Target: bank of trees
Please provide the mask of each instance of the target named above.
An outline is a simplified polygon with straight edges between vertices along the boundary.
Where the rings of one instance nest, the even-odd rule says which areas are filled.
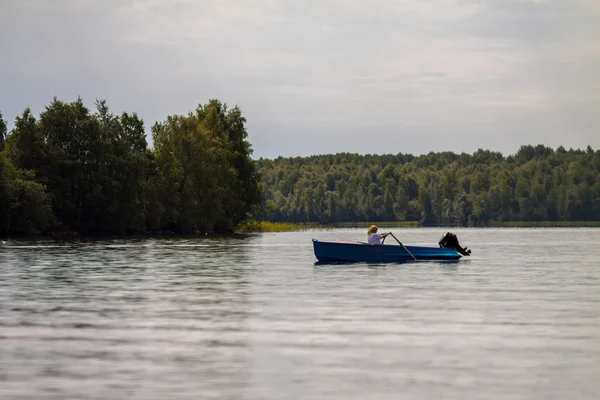
[[[585,150],[578,150],[526,145],[514,155],[506,157],[499,153],[481,149],[473,154],[431,153],[417,157],[405,154],[389,155],[372,155],[342,154],[291,158],[261,159],[257,162],[265,191],[263,201],[263,217],[271,221],[336,223],[362,221],[416,221],[424,225],[482,226],[497,221],[600,221],[600,152],[589,147]]]
[[[215,99],[186,115],[169,116],[166,121],[155,123],[152,129],[154,148],[148,149],[143,121],[134,113],[112,114],[105,101],[98,101],[93,113],[80,100],[68,103],[55,98],[37,118],[27,108],[16,120],[10,133],[0,113],[0,235],[36,234],[48,232],[75,232],[83,234],[122,234],[164,230],[183,232],[231,230],[240,221],[249,217],[260,199],[258,177],[248,141],[244,118],[237,107],[231,109]]]
[[[521,147],[517,154],[506,157],[496,152],[480,150],[473,154],[433,153],[416,157],[408,154],[376,155],[339,154],[305,157],[252,160],[244,119],[240,110],[212,100],[186,115],[175,115],[152,125],[153,149],[147,145],[143,121],[134,113],[112,114],[105,101],[98,101],[93,112],[80,101],[65,102],[54,99],[37,118],[27,109],[17,117],[10,132],[0,113],[0,235],[21,235],[45,233],[116,234],[160,231],[187,232],[230,231],[242,220],[253,217],[276,222],[309,222],[332,223],[368,221],[415,221],[425,225],[481,226],[496,222],[521,221],[600,221],[600,151],[549,148],[542,145]]]

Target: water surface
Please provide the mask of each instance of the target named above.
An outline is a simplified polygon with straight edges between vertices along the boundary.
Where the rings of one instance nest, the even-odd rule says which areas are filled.
[[[362,240],[365,232],[354,229],[209,237],[54,241],[50,240],[9,240],[0,245],[0,398],[14,399],[213,399],[600,399],[600,228],[576,229],[451,229],[474,254],[456,263],[316,265],[310,238]],[[407,245],[436,245],[445,229],[395,229],[394,234]]]

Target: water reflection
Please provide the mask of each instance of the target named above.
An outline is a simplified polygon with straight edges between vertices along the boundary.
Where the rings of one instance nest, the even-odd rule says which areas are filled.
[[[334,240],[357,238],[365,233],[355,230],[260,234],[212,237],[179,237],[9,241],[0,246],[0,398],[197,398],[276,399],[292,397],[334,399],[395,398],[543,398],[573,397],[586,400],[598,392],[596,368],[600,350],[596,343],[600,333],[600,248],[600,230],[462,230],[457,234],[475,253],[455,263],[424,262],[396,264],[315,265],[311,237]],[[407,243],[429,245],[441,235],[433,229],[395,231]]]
[[[257,236],[245,236],[213,238],[128,240],[12,241],[1,249],[3,269],[0,275],[1,303],[11,305],[0,312],[0,327],[4,333],[3,348],[14,348],[7,356],[11,359],[30,360],[8,375],[9,382],[18,375],[39,383],[31,389],[43,392],[50,389],[47,379],[78,379],[100,376],[110,381],[126,381],[128,386],[144,393],[145,389],[135,383],[164,381],[164,374],[175,381],[184,379],[191,394],[200,390],[220,390],[224,382],[237,382],[238,387],[244,386],[249,369],[245,322],[251,312],[248,301],[250,293],[248,246]],[[73,387],[53,388],[58,395],[61,389],[72,394]],[[78,365],[83,359],[86,366],[83,376]],[[116,370],[112,369],[111,363],[123,364]]]

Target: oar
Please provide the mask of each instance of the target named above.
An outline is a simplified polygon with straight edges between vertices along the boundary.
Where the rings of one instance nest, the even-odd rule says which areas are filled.
[[[406,246],[397,239],[394,234],[390,232],[390,234],[399,244],[399,245],[403,247],[413,259],[415,261],[417,261],[417,258],[408,250]]]

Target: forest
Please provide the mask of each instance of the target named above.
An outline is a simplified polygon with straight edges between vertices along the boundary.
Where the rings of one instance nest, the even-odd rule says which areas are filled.
[[[365,155],[345,153],[312,156],[254,160],[246,129],[246,121],[238,107],[229,108],[218,100],[211,100],[185,115],[173,115],[151,125],[152,147],[147,144],[144,122],[136,113],[113,114],[105,101],[97,101],[92,112],[80,100],[64,102],[54,98],[36,118],[28,107],[16,118],[10,133],[0,112],[0,235],[75,234],[122,234],[232,232],[241,222],[258,221],[332,225],[354,222],[411,222],[425,226],[487,226],[515,221],[563,222],[568,221],[600,221],[600,151],[546,147],[542,145],[523,145],[514,155],[504,156],[500,153],[481,149],[472,154],[443,152],[414,156],[409,154]]]
[[[252,217],[252,212],[258,208],[260,193],[258,176],[250,144],[247,140],[246,121],[238,107],[231,108],[217,100],[212,100],[186,115],[174,115],[152,126],[153,149],[148,147],[143,119],[134,113],[112,114],[105,101],[96,101],[96,111],[90,111],[80,98],[73,102],[64,102],[55,98],[36,119],[29,107],[15,119],[14,128],[9,131],[0,113],[0,235],[73,234],[130,234],[154,232],[190,233],[195,232],[231,232],[239,222]]]
[[[514,155],[504,156],[500,153],[481,149],[472,154],[444,152],[415,156],[400,153],[396,155],[363,155],[343,153],[334,155],[257,160],[258,170],[263,179],[262,218],[269,221],[335,223],[366,221],[414,221],[420,225],[469,226],[484,226],[513,221],[600,221],[600,151],[595,151],[589,146],[584,150],[567,150],[562,146],[554,149],[541,145],[523,145]]]

